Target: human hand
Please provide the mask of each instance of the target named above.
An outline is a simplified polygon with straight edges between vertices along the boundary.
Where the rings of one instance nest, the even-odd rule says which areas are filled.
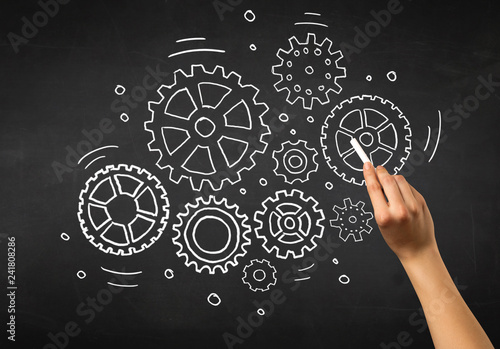
[[[376,170],[371,163],[367,162],[363,168],[364,176],[369,194],[374,210],[375,218],[383,237],[388,245],[401,261],[410,259],[429,251],[435,252],[437,249],[432,218],[423,196],[410,185],[402,175],[390,175],[384,167],[378,166]]]

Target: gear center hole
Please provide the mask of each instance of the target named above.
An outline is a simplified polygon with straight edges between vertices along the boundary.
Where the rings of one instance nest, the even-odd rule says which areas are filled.
[[[205,219],[197,225],[193,234],[194,242],[198,249],[207,254],[218,254],[224,252],[228,247],[231,240],[231,232],[229,226],[221,219],[217,217],[213,217],[210,219]],[[200,230],[199,225],[202,225],[204,228]]]
[[[286,229],[291,230],[295,229],[296,224],[294,218],[292,217],[286,217],[284,220],[284,225]]]
[[[367,147],[371,146],[373,144],[374,140],[374,138],[372,134],[368,132],[364,132],[366,133],[361,134],[359,138],[360,143],[364,146]]]
[[[266,273],[261,269],[256,269],[253,274],[253,278],[257,281],[259,281],[259,282],[264,280],[266,276]]]
[[[211,136],[215,130],[216,126],[215,125],[211,120],[206,117],[201,117],[196,121],[195,125],[195,129],[198,134],[202,137],[206,138]]]
[[[350,216],[349,219],[348,219],[351,224],[355,224],[357,222],[357,218],[354,216]]]
[[[136,217],[137,211],[137,207],[136,203],[132,197],[128,195],[119,195],[109,202],[106,207],[111,220],[115,223],[127,225]]]

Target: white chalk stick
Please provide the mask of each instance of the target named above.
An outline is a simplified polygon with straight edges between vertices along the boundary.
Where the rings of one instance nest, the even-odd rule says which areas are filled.
[[[357,138],[352,138],[350,142],[351,144],[354,148],[360,158],[363,162],[363,164],[367,162],[371,162],[359,143],[356,139]]]

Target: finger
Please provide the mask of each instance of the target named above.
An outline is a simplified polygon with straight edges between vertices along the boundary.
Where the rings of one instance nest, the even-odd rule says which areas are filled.
[[[389,202],[389,206],[394,205],[404,205],[404,201],[402,195],[396,182],[393,176],[389,174],[385,168],[381,166],[377,166],[377,175],[380,183]]]
[[[365,180],[369,196],[373,206],[374,210],[381,209],[387,209],[387,202],[381,186],[377,177],[377,175],[373,166],[371,163],[368,162],[363,165],[363,173]]]
[[[394,177],[398,186],[404,201],[406,205],[412,208],[416,207],[416,199],[413,193],[412,189],[410,185],[403,176],[399,175],[394,176]]]

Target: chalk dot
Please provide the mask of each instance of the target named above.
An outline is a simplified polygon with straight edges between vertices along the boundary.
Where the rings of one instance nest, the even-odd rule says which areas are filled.
[[[331,261],[335,264],[338,265],[339,263],[338,259],[336,258],[335,258]]]
[[[300,56],[300,51],[296,50],[295,49],[294,54],[296,57]]]
[[[241,188],[240,191],[241,194],[244,195],[246,194],[246,189],[245,188]]]
[[[313,123],[314,121],[314,117],[313,116],[309,116],[308,115],[307,120],[309,123]]]
[[[244,14],[244,18],[249,22],[253,22],[256,18],[256,16],[252,10],[247,10]]]
[[[287,63],[286,63],[288,67],[290,67],[291,68],[293,64],[292,61],[287,61]]]
[[[325,86],[324,85],[320,85],[319,87],[318,85],[318,90],[320,91],[324,91],[325,90]]]
[[[387,77],[389,81],[393,82],[397,80],[397,75],[395,71],[391,71],[387,73]]]
[[[126,113],[122,113],[120,116],[120,118],[123,122],[127,122],[129,121],[129,117]]]
[[[252,51],[256,51],[257,49],[256,45],[255,44],[251,44],[249,47]]]
[[[372,81],[372,76],[371,75],[367,75],[366,78],[367,81]]]
[[[296,130],[295,129],[291,129],[290,132],[290,134],[295,135],[296,135]]]
[[[312,66],[308,66],[305,68],[305,72],[309,75],[313,74],[314,72],[314,70]]]
[[[322,53],[321,49],[317,48],[314,50],[314,54],[317,56],[320,56]]]
[[[207,298],[208,303],[212,305],[213,306],[217,306],[221,304],[221,300],[217,293],[211,293]]]
[[[310,89],[306,89],[306,91],[305,91],[307,95],[312,95],[312,90]]]
[[[267,184],[267,180],[265,178],[261,178],[259,181],[260,185],[262,186],[266,186]]]
[[[69,235],[63,232],[60,236],[62,240],[63,239],[64,241],[68,241],[70,239]]]
[[[289,118],[287,114],[283,113],[279,115],[279,120],[283,122],[288,122],[289,120]]]
[[[350,282],[350,278],[346,275],[344,274],[339,277],[339,282],[343,284],[348,284]]]
[[[286,74],[288,75],[286,77],[287,81],[291,81],[293,78],[294,77],[290,74]]]
[[[329,80],[332,78],[331,74],[330,73],[326,73],[325,76],[326,79]]]
[[[86,277],[86,273],[84,271],[80,270],[79,270],[76,275],[78,275],[76,276],[80,279],[84,279]]]
[[[172,279],[174,277],[174,273],[172,269],[166,269],[164,273],[164,276],[168,279]]]
[[[115,88],[115,92],[117,95],[121,95],[126,91],[125,87],[121,85],[117,85]]]
[[[309,52],[308,48],[306,46],[303,50],[304,54],[308,54]]]
[[[295,86],[294,84],[294,89],[296,92],[300,92],[301,90],[301,89],[300,85],[296,84]]]
[[[327,66],[331,65],[332,62],[331,61],[328,57],[326,60],[325,58],[325,63]]]
[[[333,189],[333,184],[330,182],[326,182],[325,185],[326,189],[331,190]]]
[[[265,311],[261,308],[260,307],[257,311],[257,312],[260,316],[264,316],[265,315]]]

